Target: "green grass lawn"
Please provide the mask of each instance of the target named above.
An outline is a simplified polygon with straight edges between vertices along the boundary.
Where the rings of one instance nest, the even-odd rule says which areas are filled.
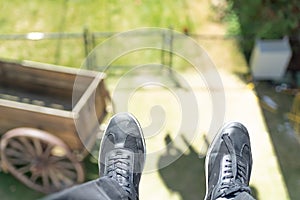
[[[47,33],[56,32],[68,32],[82,33],[84,28],[88,28],[90,32],[120,32],[142,27],[158,27],[167,28],[171,27],[177,31],[189,30],[191,33],[210,34],[226,34],[226,28],[221,24],[213,20],[214,13],[210,9],[209,4],[210,0],[153,0],[149,1],[137,0],[34,0],[27,1],[14,0],[0,0],[0,34],[25,34],[29,32],[43,32]],[[85,57],[84,42],[81,37],[72,39],[31,41],[27,40],[0,40],[0,59],[4,58],[36,61],[56,64],[74,67],[80,67]],[[197,40],[207,51],[216,65],[221,68],[230,70],[239,73],[244,73],[248,70],[247,65],[237,45],[236,41],[232,40],[204,40],[198,37]],[[0,172],[0,199],[19,199],[30,200],[38,198],[44,195],[26,187],[10,175]],[[126,58],[121,58],[115,62],[119,65],[155,62],[159,62],[160,52],[136,52]],[[88,157],[85,161],[85,165],[87,173],[87,181],[98,177],[98,168],[95,159]],[[162,170],[161,173],[170,179],[166,186],[177,188],[176,183],[174,186],[173,166],[171,166],[171,173]],[[185,167],[186,157],[192,163],[196,155],[192,150],[191,153],[177,162],[175,166]],[[189,187],[184,187],[186,196],[202,193],[204,191],[196,191],[198,187],[191,187],[189,192]],[[174,62],[178,69],[185,69],[186,63],[179,58],[175,58]],[[107,80],[109,88],[116,82],[114,78]],[[168,100],[158,93],[164,104],[169,105]],[[150,93],[147,93],[146,99],[150,102],[152,97]],[[115,74],[122,74],[124,71],[119,72],[120,68],[115,68]],[[96,38],[97,45],[106,38]],[[160,143],[155,141],[151,146],[160,145]],[[296,171],[292,170],[293,175],[297,175]],[[136,109],[145,109],[143,108],[133,107]],[[176,119],[171,122],[176,124]],[[289,170],[284,170],[287,175]]]
[[[29,2],[25,2],[20,0],[1,1],[1,18],[2,33],[22,33],[30,31],[55,32],[63,31],[68,32],[76,32],[81,31],[84,26],[88,27],[94,31],[125,31],[139,27],[168,27],[172,26],[175,30],[181,30],[186,27],[192,31],[198,24],[194,16],[190,15],[190,7],[189,2],[194,3],[194,1],[167,0],[163,1],[156,0],[148,1],[136,0],[132,1],[126,0],[47,0],[43,1],[33,0]]]
[[[25,1],[19,0],[0,0],[0,34],[26,34],[30,32],[39,32],[50,33],[54,32],[77,33],[82,33],[85,27],[92,32],[120,32],[142,27],[153,27],[172,28],[177,31],[187,30],[193,33],[206,28],[204,27],[211,22],[202,14],[207,13],[207,9],[208,1],[188,0],[190,1],[172,0],[153,0],[149,1],[135,0],[45,0],[36,0]],[[25,40],[0,40],[0,58],[10,59],[27,60],[56,64],[74,67],[80,67],[85,57],[84,43],[83,38],[79,38],[42,40],[37,41]],[[27,188],[21,183],[9,174],[0,172],[0,198],[5,200],[8,199],[26,199],[30,200],[38,198],[44,195]],[[117,62],[121,64],[130,60],[135,60],[138,58],[140,63],[145,63],[150,62],[154,58],[160,57],[160,52],[142,52],[131,55],[126,59],[121,59]],[[96,178],[98,174],[97,167],[94,159],[88,157],[85,161],[85,165],[87,173],[87,181]],[[107,38],[96,38],[97,44]]]
[[[116,0],[54,0],[44,0],[46,1],[33,0],[26,2],[19,0],[13,0],[9,1],[1,1],[0,8],[0,34],[25,34],[29,32],[44,32],[48,33],[55,32],[72,32],[81,33],[85,27],[94,32],[120,32],[142,27],[162,27],[167,28],[171,27],[178,31],[186,29],[193,32],[200,22],[191,12],[193,9],[189,3],[194,1],[167,0],[163,1],[156,0],[148,1],[134,0],[136,1]],[[69,66],[79,67],[85,56],[83,38],[72,38],[74,39],[54,40],[28,41],[23,40],[15,41],[8,41],[0,40],[0,49],[1,57],[7,58],[32,60]],[[104,39],[98,38],[96,42],[100,42]]]
[[[34,191],[19,182],[19,181],[9,174],[7,174],[0,172],[0,193],[1,199],[6,200],[17,200],[22,199],[31,200],[40,198],[45,195]]]

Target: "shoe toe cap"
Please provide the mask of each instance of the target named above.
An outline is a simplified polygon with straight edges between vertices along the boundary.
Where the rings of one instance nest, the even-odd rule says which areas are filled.
[[[241,155],[245,153],[244,151],[251,151],[251,148],[249,134],[247,130],[241,123],[236,122],[229,124],[226,128],[224,133],[226,133],[229,135],[229,138],[235,138],[230,140],[232,141],[232,142],[237,153],[238,151],[240,154]]]

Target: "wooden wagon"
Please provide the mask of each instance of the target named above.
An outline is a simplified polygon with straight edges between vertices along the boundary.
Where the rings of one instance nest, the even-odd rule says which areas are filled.
[[[0,61],[0,102],[1,166],[3,171],[9,172],[26,185],[38,191],[45,193],[51,193],[84,181],[84,171],[81,161],[87,155],[88,151],[95,143],[97,134],[100,132],[99,125],[103,120],[106,114],[106,102],[108,94],[104,84],[104,74],[95,72],[45,64],[27,61],[17,62]]]

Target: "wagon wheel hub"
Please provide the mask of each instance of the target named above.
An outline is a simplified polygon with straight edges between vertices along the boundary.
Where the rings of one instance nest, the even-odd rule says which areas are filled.
[[[37,173],[41,174],[43,172],[41,171],[47,170],[49,163],[47,160],[48,159],[41,158],[37,158],[31,162],[30,172],[31,171],[33,173]]]

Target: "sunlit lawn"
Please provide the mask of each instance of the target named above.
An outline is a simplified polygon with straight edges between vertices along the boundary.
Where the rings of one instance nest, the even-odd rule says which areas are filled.
[[[153,27],[172,28],[177,31],[187,30],[192,33],[209,34],[226,34],[226,30],[222,24],[213,20],[213,13],[210,9],[208,0],[187,0],[183,1],[177,0],[153,0],[149,1],[137,0],[94,0],[32,0],[28,1],[14,0],[0,2],[0,34],[24,34],[30,32],[50,32],[82,33],[85,27],[91,32],[120,32],[142,27]],[[56,40],[26,41],[28,40],[8,41],[0,40],[0,50],[1,58],[18,59],[24,59],[75,67],[80,67],[85,57],[83,37],[75,38]],[[145,126],[151,123],[150,112],[153,105],[162,105],[170,119],[165,125],[163,132],[172,134],[178,126],[180,108],[176,107],[178,102],[165,90],[155,88],[140,89],[132,96],[130,108],[137,116]],[[205,48],[215,64],[220,68],[240,73],[247,73],[247,65],[234,40],[206,40],[202,38],[197,38],[197,42]],[[35,199],[43,195],[27,188],[8,174],[0,173],[0,199]],[[160,61],[161,52],[157,51],[135,52],[116,61],[118,65],[126,64],[136,65]],[[88,158],[85,162],[88,180],[96,178],[98,174],[96,160]],[[132,68],[115,67],[112,74],[116,77],[110,77],[106,80],[111,92],[121,73]],[[176,56],[174,60],[174,69],[190,73],[191,66]],[[147,140],[153,150],[164,145],[164,135]],[[106,38],[96,38],[96,44],[102,42]],[[134,104],[142,100],[143,104]],[[155,96],[155,103],[151,100]],[[196,139],[201,143],[201,138]],[[189,190],[184,192],[189,195]],[[202,149],[198,148],[197,153]]]
[[[199,18],[203,13],[198,12],[199,8],[203,9],[204,4],[207,9],[207,3],[203,4],[196,0],[188,1],[161,0],[146,1],[138,0],[132,1],[120,0],[99,0],[95,1],[89,0],[45,0],[45,1],[33,0],[27,1],[15,0],[0,2],[0,34],[26,34],[30,32],[44,32],[46,33],[59,32],[71,33],[69,32],[82,33],[85,28],[92,32],[120,32],[142,27],[155,27],[172,28],[177,31],[187,30],[190,32],[195,32],[199,31],[200,26],[207,24],[206,18]],[[80,67],[85,57],[84,42],[82,37],[77,38],[45,40],[36,41],[24,40],[0,40],[0,50],[1,58],[7,59],[30,60],[74,67]],[[0,172],[0,193],[1,199],[35,199],[43,195],[26,187],[9,174],[4,174]],[[126,61],[139,58],[139,63],[147,63],[153,58],[159,62],[160,52],[155,52],[130,56]],[[87,179],[94,179],[97,175],[97,166],[92,164],[88,158],[86,162]],[[96,38],[96,44],[102,42],[105,38]],[[136,64],[133,61],[129,64]]]
[[[82,33],[85,28],[92,32],[120,32],[142,27],[162,27],[167,28],[171,27],[178,31],[185,29],[194,32],[199,23],[198,19],[189,11],[194,9],[190,6],[188,1],[174,1],[170,0],[162,1],[157,0],[149,1],[144,1],[138,0],[132,1],[120,0],[122,1],[99,0],[95,1],[87,0],[59,0],[55,1],[49,0],[44,1],[34,0],[26,2],[18,0],[1,1],[0,8],[0,34],[25,34],[31,32],[39,32],[52,33],[50,32]],[[0,40],[0,52],[2,58],[23,59],[32,60],[69,66],[79,67],[85,56],[83,37],[77,38],[35,41],[6,41]],[[96,38],[96,44],[102,41],[107,38]]]

